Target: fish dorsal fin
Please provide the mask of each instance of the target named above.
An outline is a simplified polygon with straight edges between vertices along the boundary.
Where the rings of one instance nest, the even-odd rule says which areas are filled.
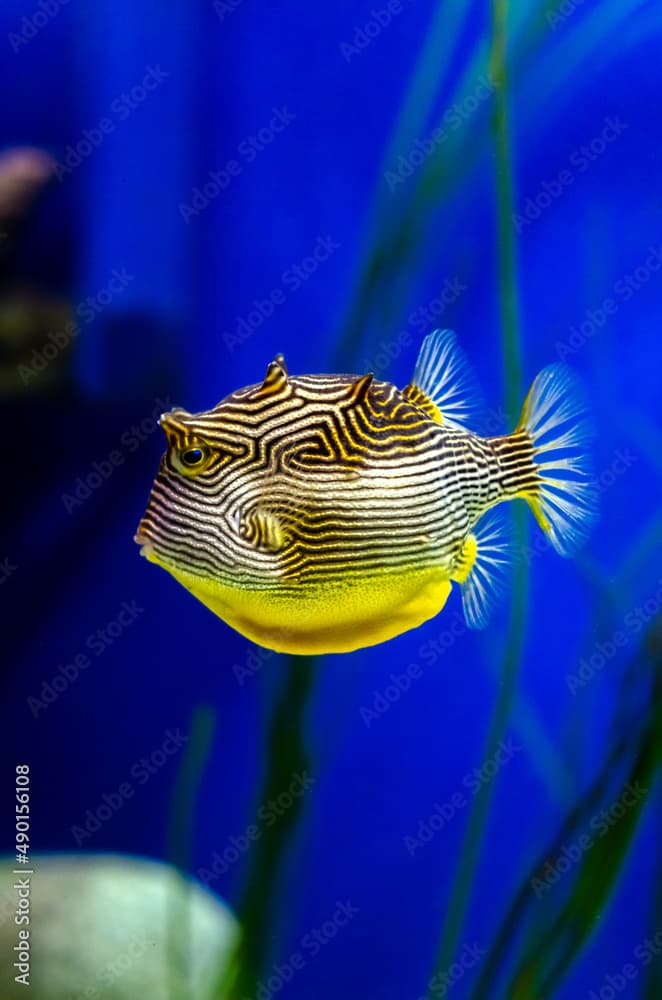
[[[442,414],[438,408],[426,394],[414,383],[410,383],[403,391],[408,400],[413,403],[420,409],[424,410],[430,417],[438,423],[443,423]]]
[[[491,512],[481,520],[476,530],[466,538],[451,576],[461,587],[463,608],[467,625],[471,628],[483,628],[487,623],[494,607],[498,602],[506,588],[510,568],[508,527],[503,514]]]
[[[366,398],[369,392],[374,377],[374,373],[367,373],[351,383],[347,396],[347,399],[353,404],[357,404],[363,402]]]
[[[287,385],[288,373],[283,356],[279,353],[269,365],[267,371],[266,375],[261,387],[261,392],[265,394],[276,394],[284,390]]]
[[[460,429],[466,429],[467,425],[477,419],[481,408],[481,396],[471,369],[453,331],[437,329],[424,339],[411,382],[404,391],[404,395],[440,423]]]

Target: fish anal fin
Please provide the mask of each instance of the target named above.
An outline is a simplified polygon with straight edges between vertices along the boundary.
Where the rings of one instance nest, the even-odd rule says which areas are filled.
[[[453,579],[460,584],[464,584],[469,576],[475,563],[478,551],[478,547],[476,537],[471,533],[465,540],[453,572]]]
[[[424,391],[418,386],[413,383],[409,383],[403,391],[403,395],[412,403],[422,410],[436,422],[441,424],[444,421],[440,410]]]
[[[500,514],[491,514],[482,519],[474,533],[467,535],[450,577],[461,586],[463,608],[467,625],[471,628],[483,628],[487,623],[492,611],[506,588],[509,565],[507,528],[504,520]]]

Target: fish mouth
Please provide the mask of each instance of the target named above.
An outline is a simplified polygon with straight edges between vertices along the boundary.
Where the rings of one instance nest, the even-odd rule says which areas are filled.
[[[134,536],[134,542],[141,546],[140,551],[140,555],[146,558],[152,556],[154,552],[153,545],[140,524]]]

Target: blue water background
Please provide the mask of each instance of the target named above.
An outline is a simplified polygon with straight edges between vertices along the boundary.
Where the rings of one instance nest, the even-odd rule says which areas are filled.
[[[216,708],[217,727],[193,825],[193,872],[203,868],[251,823],[263,773],[268,722],[288,661],[274,655],[241,684],[236,676],[254,648],[138,554],[132,539],[164,444],[157,429],[132,453],[122,436],[166,401],[205,410],[233,388],[260,380],[273,354],[283,351],[291,373],[327,372],[338,362],[336,345],[376,226],[410,196],[416,173],[389,192],[385,156],[399,108],[436,10],[432,3],[408,1],[370,44],[350,55],[342,49],[373,16],[371,2],[268,5],[246,0],[222,18],[210,3],[69,3],[15,53],[8,38],[37,7],[5,0],[0,16],[4,95],[0,108],[0,143],[44,146],[57,158],[109,113],[115,129],[82,163],[44,193],[25,235],[17,268],[40,287],[79,303],[106,287],[114,269],[127,269],[131,282],[78,336],[74,393],[64,401],[26,392],[3,401],[5,432],[17,437],[2,479],[19,510],[1,551],[18,567],[0,594],[7,617],[3,737],[6,762],[28,758],[34,774],[34,845],[41,850],[76,850],[72,829],[127,778],[138,759],[160,748],[168,729],[187,733],[193,708],[203,702]],[[531,561],[526,640],[507,736],[519,749],[494,780],[494,796],[461,943],[488,947],[512,894],[603,762],[624,669],[638,647],[625,615],[659,591],[660,373],[658,314],[662,300],[662,271],[647,265],[660,250],[660,12],[655,5],[586,3],[556,28],[548,24],[534,53],[512,73],[510,111],[516,209],[520,211],[572,162],[572,180],[517,236],[517,291],[525,384],[563,353],[587,384],[597,432],[595,466],[602,477],[601,520],[579,563],[541,549]],[[508,603],[484,633],[462,632],[435,658],[430,641],[445,642],[462,608],[456,591],[439,618],[381,647],[319,661],[305,734],[315,781],[282,873],[273,925],[273,964],[286,962],[308,932],[332,916],[338,900],[351,900],[359,912],[278,994],[284,999],[352,997],[397,1000],[420,997],[429,978],[469,813],[464,807],[412,857],[405,841],[483,765],[484,741],[498,691]],[[416,258],[402,248],[401,302],[373,301],[351,367],[407,384],[423,334],[438,325],[455,328],[478,374],[488,405],[499,415],[504,395],[490,97],[458,127],[477,146],[475,160],[448,160],[449,196],[431,205]],[[621,878],[573,972],[556,994],[562,1000],[582,998],[625,963],[650,929],[657,874],[659,790],[654,789]],[[176,754],[81,848],[163,857]],[[491,19],[483,5],[471,4],[455,40],[447,76],[417,134],[424,138],[458,97],[457,83],[475,53],[486,51]],[[27,702],[117,616],[124,600],[145,611],[37,718]],[[68,513],[62,496],[118,447],[126,460],[86,502]],[[624,646],[574,694],[567,678],[618,629],[627,634]],[[161,67],[164,79],[124,121],[109,109],[120,94],[142,81],[149,67]],[[197,214],[183,218],[197,188],[234,158],[241,172]],[[231,348],[227,335],[279,287],[285,300],[242,343]],[[296,291],[283,277],[323,238],[338,246]],[[268,124],[276,108],[294,118],[252,161],[240,152],[242,142]],[[364,710],[413,664],[416,678],[388,710],[367,721]],[[623,123],[620,133],[582,170],[576,152],[602,134],[606,119]],[[211,887],[230,902],[238,898],[247,857],[244,853]],[[453,280],[464,290],[429,322],[415,318]],[[627,300],[616,284],[643,266],[647,277]],[[521,32],[534,6],[522,2],[508,24]],[[608,587],[618,588],[612,612],[595,624]],[[602,323],[590,320],[609,298],[617,305]],[[625,575],[622,569],[646,531],[649,538]],[[468,996],[470,974],[451,993]],[[584,321],[591,334],[568,340]],[[477,76],[458,92],[471,95]],[[540,534],[531,518],[530,543]]]

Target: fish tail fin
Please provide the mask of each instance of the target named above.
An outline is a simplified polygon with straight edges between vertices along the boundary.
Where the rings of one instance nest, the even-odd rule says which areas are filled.
[[[562,556],[570,557],[585,543],[597,518],[598,510],[597,486],[592,473],[591,443],[594,433],[580,380],[567,365],[556,363],[544,368],[535,379],[526,397],[519,423],[513,434],[499,440],[504,442],[500,463],[506,478],[505,487],[507,497],[522,497],[526,499],[540,527],[547,535],[554,549]]]

